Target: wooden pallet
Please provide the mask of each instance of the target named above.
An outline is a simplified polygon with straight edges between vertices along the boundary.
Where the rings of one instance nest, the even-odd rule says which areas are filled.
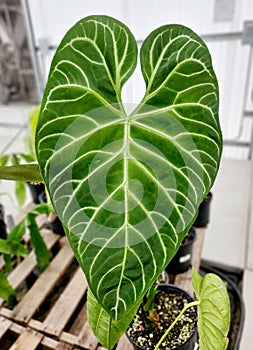
[[[75,258],[66,238],[59,236],[42,227],[41,232],[49,249],[52,253],[52,260],[48,268],[43,273],[38,273],[35,255],[33,251],[9,274],[9,281],[18,292],[25,290],[25,294],[21,297],[16,306],[11,310],[0,300],[0,345],[1,350],[9,349],[26,350],[40,349],[44,350],[59,349],[74,349],[105,350],[99,344],[87,321],[86,303],[87,293],[87,283],[84,275]],[[204,239],[204,230],[198,230],[193,254],[194,265],[198,267]],[[191,292],[191,270],[176,277],[174,283]],[[124,335],[118,343],[117,350],[130,350],[134,349]],[[9,348],[4,346],[9,342],[13,341]]]

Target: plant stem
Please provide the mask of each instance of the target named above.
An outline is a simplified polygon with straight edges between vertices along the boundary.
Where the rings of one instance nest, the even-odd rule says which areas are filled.
[[[154,350],[158,350],[160,345],[161,345],[165,338],[167,337],[171,330],[179,320],[183,314],[184,314],[187,309],[193,306],[199,305],[200,303],[200,301],[194,301],[185,305],[181,312],[179,314],[170,326],[163,335],[155,347]]]

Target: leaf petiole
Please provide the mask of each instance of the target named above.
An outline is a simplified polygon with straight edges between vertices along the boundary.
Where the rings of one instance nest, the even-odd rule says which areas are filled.
[[[186,311],[188,309],[191,307],[196,306],[200,304],[200,301],[196,300],[198,301],[189,302],[191,303],[186,304],[179,314],[173,322],[160,339],[156,346],[155,346],[154,350],[158,350],[160,345],[161,345],[164,340],[168,335],[177,322],[179,321],[182,316]]]

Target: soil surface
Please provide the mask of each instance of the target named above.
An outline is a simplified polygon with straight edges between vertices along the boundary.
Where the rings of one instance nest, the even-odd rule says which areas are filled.
[[[147,316],[149,315],[143,311],[141,307],[132,322],[127,332],[128,336],[139,346],[149,350],[153,350],[164,333],[169,327],[183,308],[188,302],[185,297],[177,293],[168,295],[165,291],[159,291],[156,296],[154,308],[154,314],[151,321]],[[159,349],[170,350],[175,348],[185,342],[191,335],[197,323],[197,317],[195,307],[190,307],[173,328],[167,337],[159,348]]]

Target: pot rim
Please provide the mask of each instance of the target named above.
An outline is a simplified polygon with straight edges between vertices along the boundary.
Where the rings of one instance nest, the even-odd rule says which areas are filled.
[[[176,292],[178,292],[178,294],[182,294],[187,298],[188,302],[191,302],[195,300],[187,291],[173,284],[158,284],[157,292],[158,294],[159,290],[170,289]],[[179,350],[197,334],[197,308],[195,305],[194,308],[196,312],[196,323],[194,328],[190,336],[181,344],[174,348],[172,349],[175,350]],[[140,350],[147,350],[147,349],[137,344],[126,331],[125,333],[129,341],[135,346],[140,348]]]

